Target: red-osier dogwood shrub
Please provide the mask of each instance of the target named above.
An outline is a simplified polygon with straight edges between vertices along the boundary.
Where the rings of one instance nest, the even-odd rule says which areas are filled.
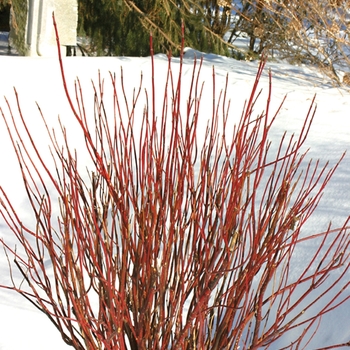
[[[64,341],[76,349],[247,349],[269,348],[277,340],[284,341],[285,348],[305,348],[315,334],[320,318],[349,299],[343,292],[350,283],[343,278],[349,271],[349,234],[345,226],[308,236],[302,235],[303,227],[318,205],[322,192],[336,168],[321,167],[318,163],[307,162],[301,148],[308,134],[314,112],[312,105],[298,138],[282,136],[275,155],[270,150],[269,131],[276,116],[269,116],[270,92],[266,104],[266,111],[258,116],[252,113],[264,64],[260,64],[252,90],[238,124],[228,128],[229,104],[225,86],[219,100],[214,103],[202,145],[198,140],[202,88],[198,82],[201,64],[194,62],[192,80],[188,95],[182,98],[182,57],[177,80],[172,74],[170,57],[164,96],[155,95],[155,68],[152,54],[151,59],[152,78],[150,100],[142,115],[135,115],[138,93],[129,105],[121,81],[112,75],[114,115],[107,114],[102,81],[95,87],[94,127],[86,114],[79,83],[76,90],[76,108],[65,86],[64,71],[60,58],[63,80],[72,112],[81,127],[81,139],[90,155],[93,166],[88,175],[78,167],[79,154],[72,150],[62,125],[63,146],[57,140],[56,133],[48,129],[56,171],[50,171],[33,139],[24,142],[13,114],[1,111],[13,142],[36,225],[32,227],[23,222],[1,186],[1,215],[18,240],[19,250],[3,242],[10,265],[19,269],[23,280],[16,281],[10,268],[13,285],[4,287],[20,293],[45,314],[61,333]],[[299,276],[292,275],[293,252],[306,241],[311,241],[315,249],[301,264]],[[18,107],[20,121],[27,135],[31,136],[25,117]],[[156,116],[155,105],[163,103],[162,115]],[[58,202],[60,214],[56,219],[52,206]],[[141,125],[139,133],[135,133],[135,124]],[[334,273],[330,283],[324,281]],[[50,270],[44,261],[51,261]],[[127,114],[121,113],[123,103]],[[43,172],[50,182],[43,180]]]

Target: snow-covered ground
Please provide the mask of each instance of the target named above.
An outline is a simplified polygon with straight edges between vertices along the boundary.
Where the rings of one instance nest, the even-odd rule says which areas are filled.
[[[267,63],[273,74],[272,110],[276,110],[284,95],[289,94],[271,133],[272,140],[279,140],[284,131],[298,133],[308,110],[312,97],[317,93],[317,113],[306,144],[310,151],[308,157],[335,164],[343,152],[350,149],[350,98],[349,91],[332,86],[320,73],[308,67],[297,67],[282,63]],[[0,106],[7,114],[7,109],[4,96],[8,98],[13,109],[15,109],[14,86],[18,92],[24,117],[32,129],[36,140],[44,154],[49,155],[41,121],[35,102],[38,102],[50,125],[58,127],[57,116],[61,116],[73,143],[76,126],[65,99],[61,81],[58,60],[54,58],[32,58],[6,55],[7,46],[2,39],[0,46],[2,53],[0,57]],[[51,323],[24,299],[13,293],[0,289],[0,350],[13,350],[68,349]],[[67,57],[64,61],[69,89],[73,92],[74,80],[77,75],[82,83],[86,96],[92,96],[91,79],[96,80],[99,69],[108,84],[109,71],[119,73],[122,65],[127,89],[131,96],[133,87],[138,87],[141,70],[144,76],[143,86],[150,89],[150,58],[111,57],[107,58]],[[231,99],[231,112],[233,120],[237,120],[241,114],[244,101],[249,95],[257,70],[258,62],[245,62],[219,56],[206,54],[204,58],[204,64],[201,77],[206,83],[206,89],[210,95],[212,78],[212,66],[215,65],[217,90],[223,87],[226,75],[229,74],[229,95]],[[341,225],[350,214],[350,154],[347,154],[333,177],[315,214],[305,228],[315,233],[324,231],[331,220],[335,227]],[[26,195],[23,190],[18,166],[3,122],[0,120],[0,165],[0,185],[5,189],[15,205],[23,214],[23,218],[30,217],[26,213],[25,201]],[[350,313],[350,301],[338,310],[323,319],[319,333],[308,349],[320,348],[330,344],[350,341],[350,330],[348,318]],[[157,55],[155,59],[157,86],[163,82],[168,60],[163,55]],[[8,283],[8,265],[3,251],[0,251],[0,284]],[[194,52],[188,48],[185,56],[184,79],[190,79]],[[15,241],[2,219],[0,219],[0,237],[14,245]],[[261,81],[261,87],[266,91],[268,87],[267,69]],[[203,117],[206,118],[206,103],[210,107],[211,100],[203,98],[202,105]],[[263,98],[256,108],[257,113],[261,112],[266,102]],[[174,70],[178,65],[178,59],[174,59]],[[163,87],[159,86],[161,100]],[[343,293],[350,293],[349,288]]]

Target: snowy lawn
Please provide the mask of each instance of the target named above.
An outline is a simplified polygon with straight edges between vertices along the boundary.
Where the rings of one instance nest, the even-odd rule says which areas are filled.
[[[297,67],[286,64],[268,63],[266,67],[271,69],[273,77],[272,100],[272,115],[286,94],[288,96],[271,133],[271,138],[279,140],[284,131],[291,133],[298,133],[303,122],[314,94],[316,94],[317,110],[315,119],[305,146],[311,149],[307,158],[320,159],[323,165],[328,160],[333,166],[345,151],[350,149],[350,96],[348,90],[335,88],[327,82],[314,70],[307,67]],[[64,95],[57,58],[34,58],[10,56],[0,56],[0,106],[7,114],[7,108],[3,96],[6,96],[15,110],[14,86],[19,94],[22,111],[43,153],[51,160],[47,149],[48,140],[44,137],[45,133],[35,102],[37,101],[50,125],[57,128],[58,114],[68,130],[69,139],[74,143],[77,125],[70,111]],[[68,349],[49,320],[18,295],[0,289],[0,350],[13,350]],[[106,87],[109,82],[109,71],[119,73],[122,65],[127,90],[131,97],[133,87],[138,88],[141,70],[144,76],[143,86],[150,90],[150,58],[102,58],[66,57],[64,63],[69,89],[74,93],[74,80],[77,76],[81,81],[88,105],[88,96],[92,96],[91,79],[97,80],[98,69],[106,80]],[[205,88],[209,97],[212,90],[212,66],[215,66],[217,91],[223,88],[226,74],[229,73],[229,95],[231,102],[232,123],[240,117],[245,99],[249,96],[258,66],[258,62],[239,62],[228,58],[212,55],[205,55],[201,77],[205,82]],[[350,154],[347,154],[329,184],[318,208],[305,227],[305,235],[325,231],[330,220],[335,228],[341,225],[350,213]],[[21,179],[18,165],[2,119],[0,125],[1,165],[0,184],[26,219],[31,216],[26,211],[26,195]],[[309,349],[320,348],[328,344],[346,342],[350,340],[349,314],[350,310],[349,301],[338,310],[323,319],[318,334],[310,345]],[[157,87],[162,98],[164,75],[168,62],[164,55],[158,55],[155,59]],[[0,254],[0,284],[9,283],[7,262],[3,250]],[[264,110],[268,81],[267,68],[260,85],[264,90],[256,110],[257,114]],[[193,50],[188,49],[185,55],[184,74],[189,78],[192,73]],[[16,244],[10,232],[1,218],[0,223],[0,236],[9,244]],[[211,116],[211,99],[204,97],[202,103],[202,117]],[[298,266],[293,266],[294,273],[298,272]],[[178,59],[174,59],[174,68],[178,63]],[[343,293],[350,294],[349,287]],[[203,120],[203,130],[207,123]],[[300,254],[301,264],[304,257]]]

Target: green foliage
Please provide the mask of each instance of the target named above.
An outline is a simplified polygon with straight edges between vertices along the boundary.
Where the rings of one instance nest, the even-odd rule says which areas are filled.
[[[218,25],[206,11],[207,2],[200,1],[198,2],[186,0],[148,0],[144,1],[112,0],[93,1],[89,0],[79,0],[79,33],[90,38],[90,52],[99,55],[120,55],[143,56],[149,55],[149,36],[152,32],[155,53],[161,52],[165,53],[170,51],[174,54],[178,54],[182,36],[182,22],[185,26],[185,41],[187,45],[199,50],[221,54],[228,54],[227,44],[222,40],[222,34],[225,30],[223,26]]]
[[[11,28],[10,35],[11,45],[15,46],[15,47],[19,54],[24,55],[26,50],[25,45],[25,32],[26,28],[27,18],[28,9],[27,0],[12,0],[12,9]]]
[[[0,0],[0,11],[4,10],[11,2],[10,0]]]
[[[230,27],[231,17],[231,1],[204,0],[197,1],[203,10],[204,9],[206,24],[212,31],[214,33],[222,37],[226,34]]]

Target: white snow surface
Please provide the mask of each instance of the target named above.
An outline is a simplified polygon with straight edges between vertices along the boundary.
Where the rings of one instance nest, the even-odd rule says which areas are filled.
[[[307,158],[321,159],[322,164],[328,161],[332,164],[336,163],[344,151],[350,151],[350,94],[346,89],[333,87],[318,71],[308,67],[294,66],[284,63],[268,63],[260,85],[263,90],[261,102],[256,108],[257,114],[263,110],[266,102],[265,98],[268,87],[268,68],[272,73],[272,114],[287,93],[287,99],[278,117],[270,137],[278,141],[285,130],[290,134],[299,132],[309,107],[312,98],[316,93],[317,113],[305,146],[310,149]],[[14,86],[18,93],[24,117],[32,131],[35,139],[49,162],[48,144],[35,101],[39,104],[49,124],[54,127],[58,126],[58,114],[68,130],[69,140],[76,142],[75,134],[79,132],[65,97],[61,80],[58,58],[34,58],[2,55],[0,59],[0,107],[8,114],[4,96],[10,101],[11,107],[15,110]],[[13,350],[68,349],[58,332],[45,316],[38,311],[23,298],[13,292],[0,289],[0,350]],[[107,58],[69,57],[63,59],[69,90],[74,92],[74,81],[77,76],[80,80],[87,100],[92,94],[91,79],[97,82],[98,70],[105,79],[107,87],[109,80],[109,72],[114,72],[119,76],[122,65],[127,93],[131,95],[133,87],[138,88],[141,72],[143,72],[143,86],[150,92],[151,62],[150,58],[111,57]],[[209,97],[212,90],[212,67],[215,66],[217,91],[224,87],[225,77],[229,75],[228,91],[231,102],[232,123],[240,117],[244,102],[252,87],[259,62],[245,62],[210,54],[205,54],[201,77],[205,84],[205,89]],[[335,228],[342,224],[350,213],[350,154],[347,154],[329,184],[318,208],[307,227],[315,233],[324,231],[331,220]],[[2,165],[0,173],[0,184],[7,192],[13,203],[23,216],[23,220],[30,217],[26,209],[26,197],[21,180],[19,168],[2,118],[0,124],[0,161]],[[325,317],[322,321],[320,330],[308,349],[320,348],[325,345],[350,341],[350,328],[349,324],[350,302],[346,302],[340,309]],[[165,55],[156,55],[155,60],[156,74],[155,78],[161,104],[164,78],[167,67],[167,59]],[[189,80],[192,73],[193,57],[202,54],[186,48],[184,70],[184,80]],[[2,248],[0,254],[0,284],[9,283],[8,265]],[[15,246],[15,240],[1,217],[0,222],[0,236],[9,244]],[[210,118],[211,99],[203,97],[201,109],[204,118]],[[173,66],[174,72],[178,68],[179,60],[174,57]],[[348,289],[343,293],[350,293]]]

